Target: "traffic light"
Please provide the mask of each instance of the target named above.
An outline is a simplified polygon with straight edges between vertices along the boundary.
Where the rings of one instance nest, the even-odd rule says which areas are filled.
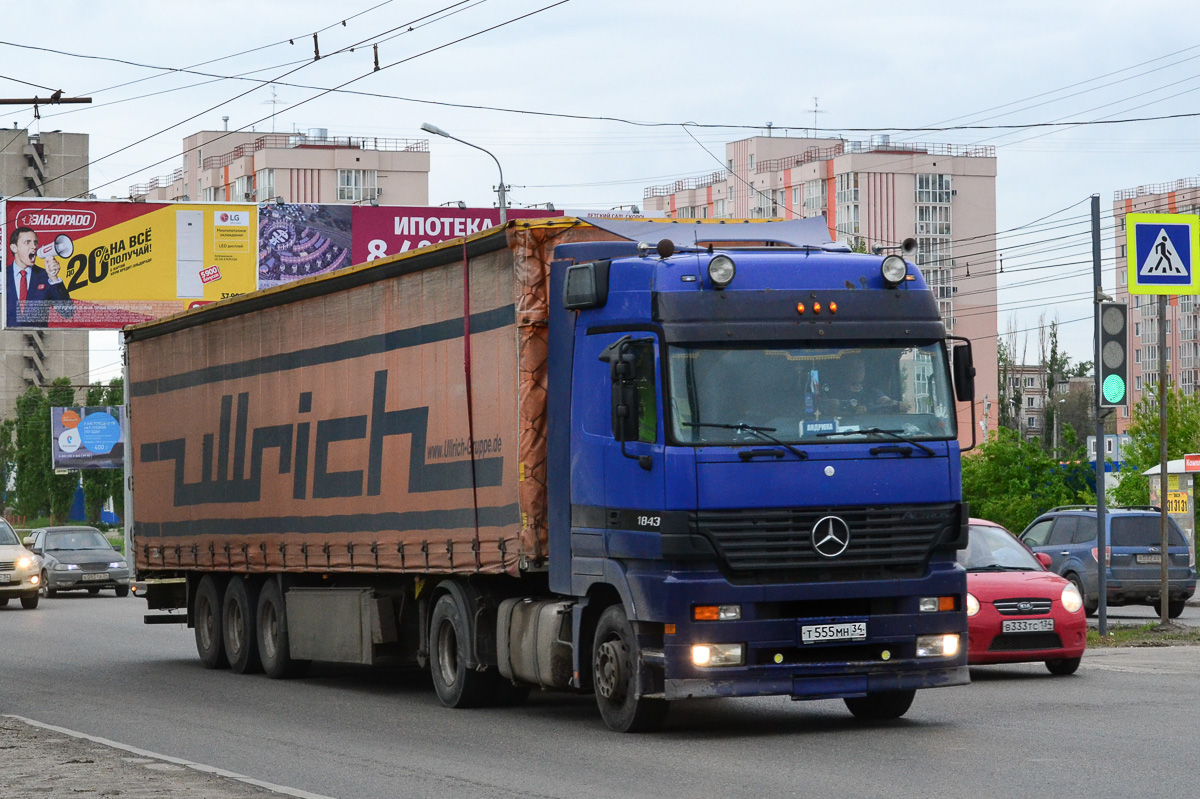
[[[1102,302],[1099,307],[1101,328],[1100,347],[1100,368],[1101,395],[1099,406],[1104,407],[1126,406],[1128,402],[1128,305],[1124,303]]]

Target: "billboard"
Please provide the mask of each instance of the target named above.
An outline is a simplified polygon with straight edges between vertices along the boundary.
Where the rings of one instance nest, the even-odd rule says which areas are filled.
[[[52,444],[52,463],[55,470],[101,469],[123,469],[124,450],[125,408],[121,406],[91,406],[87,407],[51,407]]]
[[[28,200],[6,200],[4,212],[5,270],[4,327],[13,328],[113,329],[175,313],[193,306],[252,291],[257,287],[257,206],[250,204],[139,203],[104,201]]]
[[[468,208],[388,206],[353,206],[353,263],[359,264],[452,239],[465,237],[500,224],[499,208]],[[534,209],[508,209],[507,219],[559,217],[563,212]]]

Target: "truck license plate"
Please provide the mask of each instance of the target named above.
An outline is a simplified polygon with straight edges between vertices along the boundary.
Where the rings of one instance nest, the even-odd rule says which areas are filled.
[[[1036,619],[1034,620],[1006,620],[1002,621],[1002,632],[1007,633],[1036,632],[1045,632],[1054,630],[1054,619]]]
[[[102,573],[89,573],[81,575],[81,580],[86,581],[101,581],[109,579],[109,575],[106,571]]]
[[[866,622],[849,623],[814,625],[806,625],[801,627],[801,633],[802,643],[806,644],[829,641],[848,640],[865,640],[867,636]]]

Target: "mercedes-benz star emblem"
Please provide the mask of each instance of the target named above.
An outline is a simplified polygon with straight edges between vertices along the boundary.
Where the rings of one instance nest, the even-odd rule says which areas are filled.
[[[847,523],[837,516],[825,516],[814,525],[812,532],[812,541],[815,551],[820,555],[826,558],[833,558],[842,554],[848,547],[850,540],[850,532]]]

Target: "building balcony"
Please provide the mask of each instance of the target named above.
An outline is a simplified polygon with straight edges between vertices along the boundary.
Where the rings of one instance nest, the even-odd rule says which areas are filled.
[[[704,176],[678,180],[672,183],[644,188],[644,199],[661,196],[665,197],[679,192],[704,188],[727,181],[727,173],[724,169]]]

